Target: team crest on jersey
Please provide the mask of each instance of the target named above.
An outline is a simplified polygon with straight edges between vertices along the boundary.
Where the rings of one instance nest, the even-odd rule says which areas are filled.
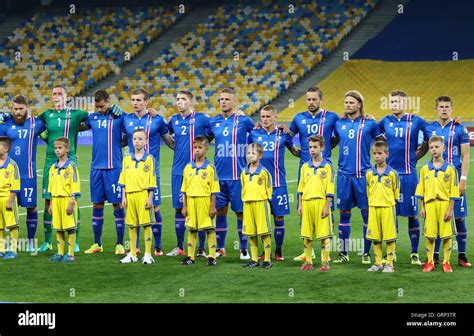
[[[67,170],[66,169],[63,175],[63,177],[67,179],[68,178],[70,177],[70,172]]]
[[[257,183],[260,185],[264,184],[263,183],[263,178],[259,177],[258,178]]]
[[[384,182],[384,183],[386,187],[390,187],[391,185],[391,179],[387,178],[386,178]]]
[[[323,180],[324,179],[327,177],[327,172],[323,170],[322,169],[320,176]]]
[[[143,168],[144,173],[145,172],[149,172],[150,170],[150,165],[145,164]]]
[[[203,171],[201,175],[202,179],[207,179],[208,175],[209,174],[205,171]]]
[[[5,178],[8,179],[11,175],[12,174],[8,171],[5,171]]]
[[[448,173],[446,173],[443,178],[444,182],[449,182],[450,178],[450,174]]]

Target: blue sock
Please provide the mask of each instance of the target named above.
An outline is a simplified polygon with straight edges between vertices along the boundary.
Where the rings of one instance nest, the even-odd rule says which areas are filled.
[[[363,228],[364,248],[364,254],[370,254],[370,252],[372,241],[367,239],[366,238],[367,229],[368,225],[368,209],[360,209],[363,221]]]
[[[240,249],[243,250],[247,250],[248,244],[248,237],[242,234],[242,219],[237,219],[237,226],[239,238],[240,244]]]
[[[92,215],[92,225],[94,236],[94,240],[97,245],[102,246],[102,234],[104,219],[104,208],[93,208]]]
[[[351,232],[351,224],[350,220],[351,216],[351,212],[347,213],[340,212],[340,223],[338,228],[339,238],[341,246],[341,250],[343,254],[348,255],[349,240]]]
[[[439,255],[440,252],[441,240],[440,238],[436,238],[435,243],[435,248],[434,253]]]
[[[177,245],[180,249],[184,249],[184,240],[186,228],[185,225],[185,218],[180,211],[176,211],[175,214],[175,231],[177,239]]]
[[[408,220],[408,228],[411,245],[412,248],[411,253],[418,253],[419,242],[420,236],[420,224],[418,219],[416,216],[415,218],[409,217]]]
[[[465,254],[466,252],[467,231],[466,223],[464,218],[462,218],[456,220],[456,227],[458,235],[456,237],[457,242],[458,246],[458,253],[461,254]]]
[[[27,232],[28,242],[32,244],[34,240],[37,227],[38,219],[38,214],[37,210],[33,212],[27,212],[27,217],[26,221],[27,227]]]
[[[283,244],[285,233],[284,219],[280,221],[275,220],[274,222],[275,226],[274,232],[276,248],[277,249],[281,250]]]
[[[155,216],[156,224],[152,225],[152,230],[155,242],[155,248],[159,248],[160,249],[162,248],[162,244],[161,240],[162,236],[162,220],[161,211],[159,210],[155,212]]]
[[[227,218],[226,216],[217,216],[216,221],[216,230],[217,248],[219,249],[223,249],[225,248],[225,244],[228,227]]]
[[[198,231],[199,245],[199,249],[204,249],[205,247],[206,231]]]
[[[124,209],[120,209],[118,210],[114,210],[113,213],[115,220],[117,239],[116,244],[119,245],[117,244],[123,245],[124,241],[125,223],[125,213]]]

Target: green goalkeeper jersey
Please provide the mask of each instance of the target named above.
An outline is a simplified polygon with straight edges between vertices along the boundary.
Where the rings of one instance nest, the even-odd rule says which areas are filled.
[[[43,112],[39,117],[45,124],[48,132],[47,147],[45,164],[53,164],[57,159],[54,149],[54,141],[60,137],[67,137],[70,141],[70,148],[69,157],[76,163],[76,147],[80,123],[85,121],[88,116],[88,112],[77,109],[64,109],[59,111],[52,109],[50,109]]]

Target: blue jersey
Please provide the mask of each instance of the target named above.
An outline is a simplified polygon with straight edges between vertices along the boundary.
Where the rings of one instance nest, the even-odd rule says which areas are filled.
[[[381,135],[381,133],[377,122],[373,120],[368,120],[363,117],[359,116],[352,121],[350,118],[341,118],[336,124],[335,135],[340,138],[339,147],[339,154],[338,165],[339,173],[346,175],[354,175],[358,178],[364,177],[367,170],[371,169],[371,146],[372,140]]]
[[[122,168],[122,152],[121,145],[123,121],[124,121],[124,113],[117,117],[112,112],[108,112],[104,115],[98,112],[90,113],[85,123],[92,131],[93,140],[92,157],[92,168],[97,169],[107,169]]]
[[[323,158],[330,160],[331,158],[331,138],[334,132],[336,123],[340,118],[336,113],[328,111],[322,110],[314,116],[308,111],[299,113],[294,117],[289,127],[291,131],[296,134],[299,134],[301,146],[301,162],[303,163],[311,160],[311,156],[309,150],[308,137],[315,135],[322,135],[326,143],[325,148],[322,154]]]
[[[425,133],[427,123],[423,118],[406,113],[399,119],[393,114],[384,117],[379,124],[380,129],[385,135],[389,149],[389,155],[387,161],[390,166],[397,171],[398,174],[407,174],[416,173],[416,152],[418,145],[418,137],[420,131]]]
[[[194,138],[197,136],[208,136],[210,132],[210,117],[206,114],[193,111],[184,118],[179,113],[172,116],[168,124],[169,133],[174,134],[175,144],[175,149],[173,157],[172,175],[178,175],[182,176],[185,166],[194,160]]]
[[[237,117],[233,114],[227,119],[220,114],[210,119],[210,128],[211,134],[215,139],[215,154],[214,159],[217,172],[220,180],[239,180],[240,176],[241,170],[246,167],[246,153],[247,135],[254,127],[254,122],[247,116],[241,116]]]
[[[134,113],[129,113],[124,116],[123,127],[122,132],[128,136],[128,145],[130,154],[134,152],[133,139],[133,133],[135,129],[140,128],[145,130],[146,137],[145,150],[151,154],[155,159],[155,170],[157,173],[157,177],[159,177],[160,157],[160,152],[161,136],[162,136],[168,133],[168,128],[163,117],[159,115],[151,116],[146,114],[140,118]]]
[[[446,147],[443,157],[447,160],[448,163],[453,165],[457,169],[459,177],[461,170],[462,166],[461,155],[461,145],[466,144],[470,144],[470,139],[469,134],[465,126],[461,124],[455,125],[452,119],[447,125],[443,126],[437,121],[428,124],[426,128],[426,138],[428,139],[434,135],[440,136],[444,138],[445,147]]]
[[[8,119],[0,128],[0,135],[7,136],[12,140],[12,146],[8,155],[18,164],[20,172],[20,178],[36,178],[36,157],[38,137],[39,134],[46,130],[44,122],[36,117],[29,116],[23,125],[17,124],[13,118]]]
[[[250,132],[248,139],[248,143],[258,143],[262,145],[264,151],[263,156],[261,159],[261,164],[272,174],[273,187],[286,186],[286,173],[284,164],[285,148],[291,149],[294,146],[290,135],[281,133],[281,130],[277,129],[269,133],[263,129],[263,127],[257,130],[255,129]]]

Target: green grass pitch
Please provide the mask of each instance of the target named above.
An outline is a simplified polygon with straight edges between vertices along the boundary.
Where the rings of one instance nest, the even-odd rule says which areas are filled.
[[[86,255],[82,252],[77,254],[78,264],[49,263],[48,259],[53,252],[34,256],[21,251],[18,260],[0,261],[0,271],[2,282],[0,289],[0,302],[97,303],[119,302],[124,303],[192,303],[211,302],[234,303],[305,303],[443,303],[474,302],[473,293],[467,289],[474,287],[473,269],[462,269],[457,266],[457,251],[453,251],[451,259],[455,273],[445,275],[440,268],[429,274],[423,274],[420,268],[409,263],[410,243],[408,238],[406,218],[400,218],[396,270],[394,274],[371,274],[366,271],[369,266],[361,264],[361,258],[357,251],[350,252],[351,263],[343,265],[332,264],[330,273],[320,273],[316,267],[313,271],[303,272],[298,269],[301,263],[292,261],[293,257],[302,252],[302,242],[298,234],[299,222],[294,201],[296,186],[298,159],[286,153],[286,164],[292,214],[286,218],[286,235],[283,250],[286,260],[282,262],[276,262],[271,270],[241,268],[237,243],[236,221],[233,212],[229,217],[229,232],[227,238],[228,258],[218,260],[218,266],[211,268],[205,266],[205,260],[199,258],[194,266],[180,266],[181,258],[158,257],[153,265],[134,264],[128,265],[119,264],[119,256],[113,255],[116,236],[111,205],[106,207],[103,239],[104,243],[104,253],[97,255]],[[163,232],[163,246],[166,253],[175,246],[174,211],[171,206],[170,172],[172,160],[172,151],[162,146],[161,165]],[[82,211],[81,250],[88,248],[93,241],[89,184],[89,167],[91,160],[91,147],[80,147],[78,152],[82,191],[80,206],[84,207]],[[361,238],[362,232],[360,211],[354,209],[351,238]],[[472,164],[468,185],[468,203],[470,211],[474,211],[473,172]],[[472,220],[468,219],[469,232],[468,257],[473,258]],[[44,161],[44,146],[38,149],[38,169],[42,169]],[[44,238],[41,212],[37,235],[40,244]],[[21,216],[20,238],[26,237],[25,216]],[[420,241],[420,255],[425,258],[423,236]],[[39,198],[39,210],[43,210],[43,201]],[[316,243],[316,252],[319,257],[320,246]],[[336,226],[340,216],[336,213]],[[212,146],[208,157],[212,158]],[[336,257],[336,252],[331,252],[332,257]],[[41,176],[37,181],[41,187]],[[427,155],[421,162],[428,160]]]

